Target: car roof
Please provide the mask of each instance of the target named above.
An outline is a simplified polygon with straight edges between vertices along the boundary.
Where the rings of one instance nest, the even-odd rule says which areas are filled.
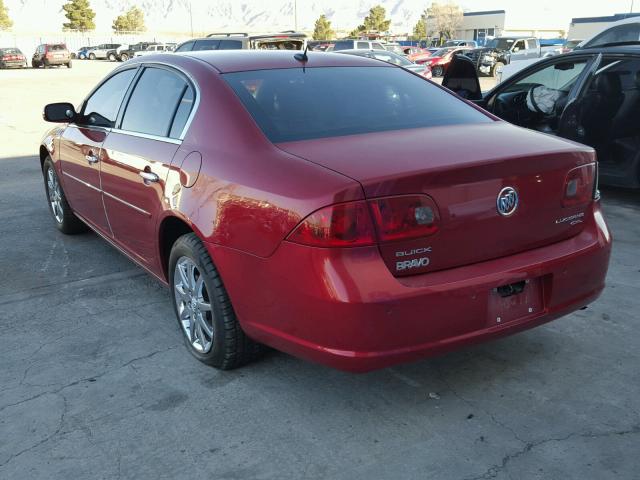
[[[591,53],[595,54],[599,53],[608,54],[640,54],[640,42],[636,45],[629,45],[607,46],[596,47],[586,48],[579,48],[572,51],[564,55],[575,55],[587,53]]]
[[[354,66],[379,66],[388,65],[373,59],[352,55],[344,55],[337,53],[315,52],[308,52],[308,62],[302,62],[293,57],[302,51],[294,50],[264,51],[254,50],[211,50],[213,51],[183,52],[172,54],[196,58],[209,64],[220,72],[225,73],[244,71],[276,69],[308,67],[307,68],[319,67]]]

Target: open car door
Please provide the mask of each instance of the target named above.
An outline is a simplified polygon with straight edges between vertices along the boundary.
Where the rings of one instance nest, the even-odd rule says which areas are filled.
[[[465,99],[477,102],[482,100],[482,94],[480,84],[475,65],[472,60],[462,55],[454,54],[448,68],[445,73],[442,84],[444,86]]]

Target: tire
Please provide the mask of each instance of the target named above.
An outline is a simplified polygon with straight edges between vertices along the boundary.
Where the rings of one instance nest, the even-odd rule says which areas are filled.
[[[72,68],[72,62],[70,61],[66,64],[67,68]]]
[[[120,61],[124,62],[128,60],[129,59],[129,55],[126,53],[122,53],[120,56]]]
[[[46,69],[52,68],[51,67],[51,66],[47,60],[45,59],[43,63],[43,67]]]
[[[107,57],[107,58],[110,62],[114,62],[117,61],[117,57],[116,56],[114,53],[109,53]]]
[[[68,203],[61,184],[60,183],[51,158],[47,157],[43,165],[43,175],[45,188],[50,212],[58,229],[63,233],[68,234],[74,234],[86,232],[88,228],[81,220],[76,217]]]
[[[33,60],[32,59],[31,66],[32,64],[32,68],[39,68],[39,65],[37,61]]]
[[[442,77],[444,74],[444,67],[440,65],[436,65],[432,70],[432,75],[435,77]]]
[[[76,55],[75,53],[71,53],[70,56],[71,59],[76,59]]]
[[[498,73],[498,71],[504,67],[504,63],[500,62],[496,62],[496,63],[491,71],[491,75],[492,77],[496,77]]]
[[[168,267],[171,294],[174,311],[187,348],[193,356],[202,362],[222,370],[228,370],[242,366],[257,358],[263,353],[264,347],[250,339],[241,328],[219,274],[202,243],[195,234],[191,233],[179,237],[172,247]],[[195,321],[196,329],[191,333],[192,317],[201,319]],[[198,304],[204,307],[193,307]]]
[[[96,60],[96,55],[93,53],[91,53],[88,55],[88,59],[91,60]]]

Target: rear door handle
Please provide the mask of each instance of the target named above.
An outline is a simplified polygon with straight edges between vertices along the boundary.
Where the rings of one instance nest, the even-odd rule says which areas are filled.
[[[156,174],[152,172],[142,171],[138,174],[144,179],[145,183],[150,182],[158,182],[159,178],[157,174]]]
[[[99,160],[99,159],[92,151],[88,151],[90,152],[86,155],[85,156],[86,161],[90,164],[94,164],[98,162]]]

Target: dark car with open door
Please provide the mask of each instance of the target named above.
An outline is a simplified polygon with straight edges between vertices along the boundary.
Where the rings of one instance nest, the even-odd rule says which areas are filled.
[[[640,188],[640,41],[629,45],[603,44],[542,60],[520,71],[485,94],[481,94],[475,71],[467,66],[471,63],[462,57],[456,57],[456,68],[451,67],[442,84],[481,106],[498,117],[519,126],[576,141],[594,147],[598,154],[600,182],[608,185]]]

